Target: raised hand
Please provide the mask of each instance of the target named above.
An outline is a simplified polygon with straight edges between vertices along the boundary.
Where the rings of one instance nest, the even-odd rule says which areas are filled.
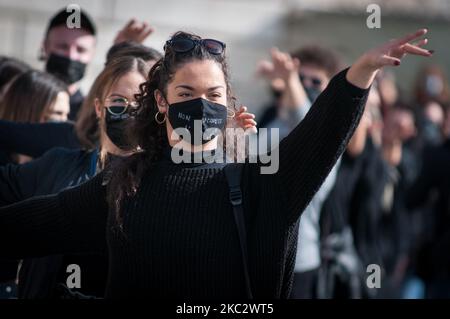
[[[261,75],[271,80],[278,78],[288,82],[290,76],[297,76],[298,78],[298,73],[300,65],[300,61],[296,58],[292,58],[289,53],[282,52],[276,48],[271,48],[271,61],[264,60],[260,61],[257,68],[257,72]]]
[[[257,124],[255,120],[255,115],[252,113],[247,112],[247,107],[243,106],[240,107],[240,108],[235,114],[234,120],[239,127],[244,129],[246,132],[255,133],[257,132],[256,126]]]
[[[411,41],[416,40],[426,34],[428,30],[426,29],[420,29],[415,32],[401,38],[392,40],[386,43],[381,46],[371,50],[362,55],[349,70],[347,74],[347,80],[355,85],[363,88],[367,88],[370,86],[374,79],[378,70],[385,66],[399,66],[403,57],[408,54],[429,57],[433,54],[433,51],[421,48],[428,43],[427,39],[418,40],[416,43],[410,43]]]
[[[118,32],[114,41],[115,44],[127,41],[131,41],[141,43],[152,33],[154,32],[154,28],[150,26],[145,22],[140,22],[135,19],[131,19],[124,27],[123,29]]]

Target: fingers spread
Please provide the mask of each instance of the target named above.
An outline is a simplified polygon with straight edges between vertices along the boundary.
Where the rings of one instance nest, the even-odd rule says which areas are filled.
[[[428,43],[428,39],[426,37],[425,39],[421,39],[421,40],[414,43],[412,44],[415,46],[421,47],[422,46],[426,45]]]
[[[429,31],[426,29],[420,29],[415,32],[408,35],[399,39],[395,40],[391,42],[391,46],[397,46],[402,45],[409,42],[426,34]]]
[[[425,56],[431,56],[432,54],[430,51],[408,43],[404,45],[404,51],[411,54]]]

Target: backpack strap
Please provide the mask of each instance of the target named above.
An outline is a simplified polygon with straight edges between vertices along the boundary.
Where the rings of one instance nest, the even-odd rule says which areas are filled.
[[[237,227],[241,249],[242,254],[246,289],[247,296],[249,299],[253,299],[248,268],[248,257],[247,238],[245,222],[243,209],[242,204],[242,198],[243,198],[240,185],[243,165],[240,163],[232,163],[224,166],[224,172],[226,176],[229,188],[229,197],[233,210],[235,220]]]

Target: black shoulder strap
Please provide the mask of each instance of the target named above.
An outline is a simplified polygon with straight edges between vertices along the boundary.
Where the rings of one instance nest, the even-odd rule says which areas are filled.
[[[233,163],[225,166],[224,170],[227,180],[229,187],[229,193],[230,201],[233,207],[234,218],[236,223],[241,247],[241,251],[243,259],[244,274],[245,278],[246,291],[248,299],[253,299],[248,268],[248,259],[247,238],[245,222],[242,205],[242,194],[240,184],[241,180],[242,168],[242,163]]]

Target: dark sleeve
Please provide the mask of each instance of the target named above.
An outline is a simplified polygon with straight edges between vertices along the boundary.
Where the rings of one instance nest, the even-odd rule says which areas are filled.
[[[285,138],[280,142],[279,151],[279,168],[276,176],[280,190],[280,196],[286,200],[289,217],[289,222],[295,222],[308,204],[323,182],[340,156],[344,151],[348,142],[355,130],[363,113],[369,90],[356,87],[347,81],[346,76],[348,69],[342,71],[332,78],[328,86],[316,100],[302,122]]]
[[[62,147],[72,149],[80,148],[80,143],[76,135],[73,123],[69,122],[53,123],[54,122],[44,123],[20,123],[0,120],[0,149],[35,157],[39,157],[51,148],[58,147]]]
[[[57,149],[53,149],[43,155],[43,156],[24,164],[10,164],[0,167],[0,206],[9,205],[26,199],[35,196],[37,189],[44,181],[38,177],[44,174],[48,174],[48,170],[55,169],[52,166],[55,162],[57,156],[61,154]]]
[[[106,187],[102,185],[103,179],[102,173],[89,181],[77,187],[68,189],[58,194],[32,198],[16,204],[0,208],[0,258],[17,259],[45,256],[55,254],[101,252],[105,251],[105,232],[108,207],[106,201]]]

